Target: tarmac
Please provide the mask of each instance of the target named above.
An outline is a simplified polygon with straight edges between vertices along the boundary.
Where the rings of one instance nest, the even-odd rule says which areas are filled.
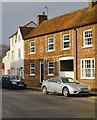
[[[97,100],[97,91],[91,91],[89,94],[89,98],[91,98]],[[42,91],[41,87],[27,87],[27,89],[35,90],[38,91]]]

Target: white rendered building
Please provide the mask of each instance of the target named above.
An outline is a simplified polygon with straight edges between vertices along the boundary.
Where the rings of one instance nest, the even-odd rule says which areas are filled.
[[[3,59],[4,67],[4,74],[9,74],[22,76],[20,77],[24,78],[24,39],[25,35],[27,35],[35,26],[36,28],[36,24],[32,21],[30,22],[24,26],[20,26],[15,34],[14,34],[9,37],[10,43],[10,49],[11,50],[7,51],[6,55]]]

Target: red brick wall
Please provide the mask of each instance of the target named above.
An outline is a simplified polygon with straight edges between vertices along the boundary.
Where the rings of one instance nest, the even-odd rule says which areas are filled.
[[[80,73],[81,70],[80,65],[81,64],[80,61],[81,61],[80,59],[87,58],[95,58],[95,49],[96,51],[96,55],[95,64],[97,60],[97,47],[94,46],[97,45],[97,40],[95,40],[95,34],[97,34],[97,29],[95,32],[95,25],[89,25],[91,26],[87,26],[80,28],[77,29],[77,47],[78,51],[77,56],[76,53],[76,30],[71,30],[60,32],[55,34],[51,34],[46,36],[42,36],[40,37],[34,38],[27,40],[25,40],[25,78],[30,86],[39,86],[39,60],[44,60],[44,79],[48,79],[52,76],[48,76],[47,73],[47,62],[50,61],[54,61],[55,65],[54,75],[57,76],[59,75],[59,58],[62,57],[74,57],[74,78],[76,79],[78,76],[78,79],[80,82],[88,84],[90,87],[94,88],[95,86],[95,81],[97,81],[97,75],[96,75],[94,80],[82,80],[80,76],[81,76]],[[88,29],[92,29],[93,31],[93,47],[89,48],[83,48],[83,31]],[[70,34],[70,49],[68,50],[61,50],[62,43],[61,42],[62,35],[64,35],[65,34]],[[49,37],[55,37],[55,51],[53,52],[46,52],[47,38]],[[36,75],[34,76],[29,76],[29,61],[32,61],[35,60],[37,64],[36,65]],[[35,40],[36,42],[36,54],[29,54],[29,45],[30,41],[32,41]],[[96,69],[97,72],[97,63],[95,67]],[[77,62],[76,60],[76,57],[78,58]],[[76,66],[76,63],[77,63],[78,66]],[[77,69],[75,68],[77,67]],[[77,73],[79,74],[76,74]]]
[[[80,81],[80,82],[88,84],[91,88],[95,88],[95,82],[96,78],[92,80],[86,79],[81,79],[81,59],[88,58],[95,58],[95,25],[89,25],[91,26],[87,26],[77,29],[78,37],[77,35],[78,39],[78,56],[77,54],[78,58],[78,62],[77,60],[78,64],[78,78]],[[83,31],[85,30],[89,30],[87,29],[92,29],[92,36],[93,34],[92,39],[92,44],[93,46],[89,48],[83,48]],[[95,62],[96,64],[96,59]]]

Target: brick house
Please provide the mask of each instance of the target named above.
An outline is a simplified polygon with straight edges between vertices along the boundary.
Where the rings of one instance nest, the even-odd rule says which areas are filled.
[[[74,78],[78,80],[82,83],[85,83],[89,85],[93,89],[97,88],[97,36],[97,2],[93,2],[89,1],[89,7],[66,14],[65,15],[56,17],[52,19],[47,20],[47,16],[43,13],[43,15],[39,15],[38,18],[39,21],[37,27],[32,30],[25,38],[24,46],[25,56],[25,60],[24,64],[25,68],[24,73],[24,77],[27,82],[29,86],[39,86],[42,82],[42,81],[50,78],[54,76],[69,76]]]

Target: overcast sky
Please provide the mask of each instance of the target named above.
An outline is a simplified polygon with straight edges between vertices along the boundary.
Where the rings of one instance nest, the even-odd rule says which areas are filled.
[[[73,11],[87,7],[88,7],[88,3],[86,1],[84,2],[6,2],[6,0],[3,1],[5,2],[2,2],[2,41],[3,41],[2,43],[9,45],[9,36],[10,36],[17,31],[18,27],[19,26],[23,25],[27,23],[32,20],[35,22],[37,22],[36,16],[40,14],[44,11],[46,12],[46,8],[44,7],[47,6],[48,8],[48,18],[50,19],[57,16],[63,15],[72,11]],[[0,6],[1,8],[1,4],[0,2]],[[1,15],[1,10],[0,13]]]

